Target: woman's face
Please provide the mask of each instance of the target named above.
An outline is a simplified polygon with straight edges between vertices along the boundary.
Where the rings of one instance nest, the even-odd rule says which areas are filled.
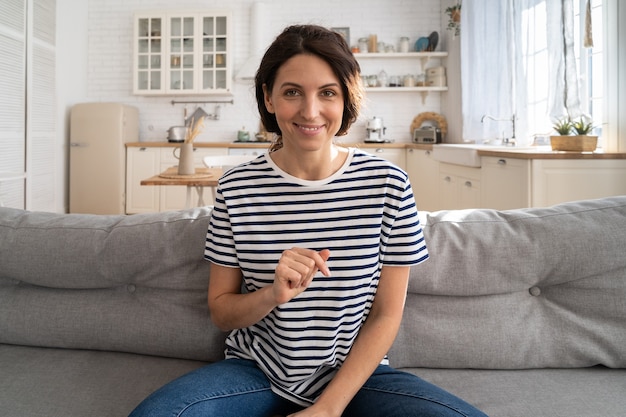
[[[278,70],[272,91],[265,90],[265,103],[267,110],[275,115],[282,134],[284,146],[294,146],[302,149],[315,150],[332,143],[333,138],[341,126],[344,107],[344,99],[340,82],[330,66],[322,59],[314,55],[304,54],[299,54],[286,61]]]

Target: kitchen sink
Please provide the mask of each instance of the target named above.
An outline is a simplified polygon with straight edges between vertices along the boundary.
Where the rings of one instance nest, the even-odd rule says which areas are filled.
[[[530,151],[541,152],[549,150],[549,147],[545,147],[529,146],[525,147],[484,144],[438,144],[433,146],[432,158],[438,161],[446,163],[471,167],[481,167],[481,157],[477,152],[481,150],[500,150],[510,152],[526,152]]]

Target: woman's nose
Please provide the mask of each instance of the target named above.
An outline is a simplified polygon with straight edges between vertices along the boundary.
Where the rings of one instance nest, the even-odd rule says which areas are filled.
[[[302,102],[301,113],[304,118],[309,119],[313,119],[318,116],[319,110],[319,103],[316,96],[306,96]]]

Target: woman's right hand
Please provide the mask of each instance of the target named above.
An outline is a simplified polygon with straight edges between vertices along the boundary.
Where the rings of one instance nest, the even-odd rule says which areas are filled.
[[[329,249],[324,249],[318,252],[314,250],[294,247],[283,252],[275,271],[275,275],[273,287],[273,294],[275,299],[278,304],[282,304],[287,302],[304,291],[309,286],[318,270],[325,276],[330,276],[330,271],[326,263],[330,255]]]

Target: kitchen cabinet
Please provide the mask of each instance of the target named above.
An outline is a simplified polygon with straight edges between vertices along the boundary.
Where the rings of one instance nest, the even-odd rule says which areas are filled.
[[[409,176],[416,201],[418,210],[431,211],[439,210],[439,188],[437,182],[439,167],[439,162],[432,158],[432,150],[410,148],[406,150],[406,170]]]
[[[481,168],[468,167],[439,162],[439,176],[438,183],[440,196],[439,197],[439,208],[447,210],[454,209],[481,208],[481,194],[480,190],[481,174]]]
[[[401,148],[394,148],[378,147],[371,149],[364,149],[364,150],[389,161],[404,170],[406,170],[405,150]]]
[[[135,14],[134,25],[134,40],[133,93],[137,95],[159,95],[228,94],[231,90],[232,71],[230,46],[233,42],[230,33],[230,13],[184,12],[170,12],[144,12]]]
[[[141,180],[148,178],[178,164],[178,160],[173,151],[179,148],[171,147],[127,147],[127,153],[126,214],[184,209],[186,199],[186,186],[144,186],[140,185]],[[194,152],[194,166],[203,167],[202,159],[206,156],[213,155],[228,155],[228,148],[214,147],[209,148],[195,147]],[[204,200],[208,205],[213,199],[210,190],[204,189]]]
[[[538,159],[532,161],[532,189],[531,206],[536,207],[544,207],[568,201],[599,198],[618,195],[626,195],[626,159],[586,160],[551,159]]]
[[[126,153],[126,214],[153,212],[158,211],[159,199],[159,190],[157,187],[145,186],[140,186],[140,181],[154,175],[160,171],[160,152],[159,148],[139,147],[135,148],[127,148]]]
[[[530,206],[530,184],[531,160],[500,157],[481,157],[481,206],[485,208],[499,209],[499,210],[519,208]]]

